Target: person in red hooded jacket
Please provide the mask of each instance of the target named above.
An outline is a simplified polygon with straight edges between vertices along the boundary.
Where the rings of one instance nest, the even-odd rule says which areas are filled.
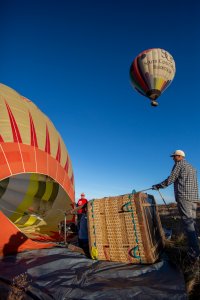
[[[77,207],[85,205],[83,206],[86,206],[88,202],[89,201],[85,198],[85,194],[83,193],[81,193],[81,198],[79,199],[77,203]],[[79,223],[81,219],[82,215],[82,214],[86,214],[86,207],[84,207],[82,208],[81,209],[77,211],[77,219],[78,223],[77,221],[78,224],[77,224],[79,228]]]

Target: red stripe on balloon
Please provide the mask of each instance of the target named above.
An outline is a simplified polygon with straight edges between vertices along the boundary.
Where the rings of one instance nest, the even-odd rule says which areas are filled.
[[[71,181],[72,185],[74,185],[74,174],[72,172]]]
[[[7,109],[9,116],[11,126],[12,130],[13,138],[14,142],[17,142],[22,143],[22,140],[19,129],[18,128],[16,121],[9,106],[7,102],[5,101]]]
[[[58,142],[58,147],[56,156],[56,160],[60,163],[61,157],[61,151],[60,142],[60,138]]]
[[[133,65],[133,70],[134,78],[136,79],[136,83],[137,82],[139,87],[143,90],[144,90],[145,94],[148,90],[148,87],[142,77],[139,70],[138,63],[137,59],[135,59],[133,64],[132,67]]]
[[[45,152],[48,152],[46,153],[51,154],[50,147],[50,143],[49,132],[47,124],[46,127],[46,139],[45,148]]]
[[[38,145],[36,133],[34,124],[32,116],[29,111],[30,126],[31,142],[31,146],[39,147],[38,146]]]
[[[68,173],[69,166],[69,162],[68,157],[67,158],[64,169],[66,169],[64,170]]]

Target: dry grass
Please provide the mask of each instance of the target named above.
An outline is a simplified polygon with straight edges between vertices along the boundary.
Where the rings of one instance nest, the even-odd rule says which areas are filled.
[[[7,300],[21,300],[25,299],[26,295],[25,293],[29,285],[30,281],[29,277],[27,273],[23,273],[19,275],[14,277],[11,285],[11,289],[8,295],[8,296]]]
[[[182,271],[184,276],[186,288],[186,290],[189,296],[189,299],[198,299],[195,297],[200,296],[200,286],[199,261],[193,262],[195,261],[191,261],[187,255],[187,248],[185,243],[185,239],[183,235],[182,234],[179,238],[174,241],[166,241],[166,246],[165,250],[168,255],[169,259]]]
[[[172,229],[172,240],[166,240],[165,250],[171,262],[175,264],[182,272],[184,276],[186,289],[188,296],[189,300],[200,299],[200,265],[199,261],[194,262],[190,260],[187,254],[187,240],[184,235],[180,218],[177,211],[175,203],[170,206],[171,211],[170,216],[168,211],[162,205],[159,209],[160,216],[163,227],[170,229]],[[200,207],[197,216],[197,223],[200,224]]]

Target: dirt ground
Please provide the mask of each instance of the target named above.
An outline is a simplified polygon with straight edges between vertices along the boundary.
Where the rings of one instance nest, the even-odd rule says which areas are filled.
[[[186,287],[188,294],[189,300],[200,299],[200,266],[199,262],[190,262],[188,258],[186,253],[187,249],[187,241],[184,235],[183,229],[180,218],[177,208],[176,203],[170,203],[167,208],[166,205],[158,205],[158,209],[162,225],[164,228],[172,230],[172,235],[171,239],[166,241],[165,250],[169,257],[171,261],[179,267],[182,271],[184,275]],[[197,224],[200,231],[200,204],[198,204],[197,213]]]

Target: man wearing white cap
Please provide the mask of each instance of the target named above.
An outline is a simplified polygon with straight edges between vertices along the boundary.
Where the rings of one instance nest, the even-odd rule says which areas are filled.
[[[175,198],[177,205],[188,241],[189,250],[188,253],[191,259],[195,259],[199,257],[200,253],[198,242],[198,234],[196,228],[196,213],[198,197],[198,192],[197,173],[193,166],[188,163],[185,159],[185,152],[181,150],[177,150],[170,155],[173,159],[175,163],[172,169],[170,176],[159,184],[153,185],[151,188],[155,190],[166,187],[173,183],[174,185],[174,190]]]

